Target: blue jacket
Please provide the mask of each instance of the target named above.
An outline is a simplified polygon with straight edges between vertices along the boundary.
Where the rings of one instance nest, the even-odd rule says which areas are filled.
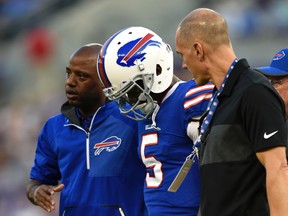
[[[65,185],[60,197],[60,215],[71,216],[115,216],[123,215],[122,212],[127,216],[139,216],[144,215],[143,188],[145,173],[144,166],[140,160],[137,153],[137,129],[136,122],[121,115],[117,106],[114,102],[108,102],[96,111],[92,119],[89,129],[86,131],[80,126],[80,122],[76,115],[75,108],[66,103],[62,106],[61,111],[63,113],[52,117],[46,122],[39,135],[34,163],[30,174],[30,178],[47,184],[56,185],[60,182]]]

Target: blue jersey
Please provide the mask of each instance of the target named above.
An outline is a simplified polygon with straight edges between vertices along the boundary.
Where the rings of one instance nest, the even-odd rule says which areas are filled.
[[[144,188],[144,192],[145,202],[150,216],[162,215],[169,216],[181,215],[182,216],[196,216],[199,208],[200,196],[200,178],[198,164],[197,160],[194,164],[177,192],[169,192],[167,191],[177,174],[186,158],[192,152],[193,142],[187,134],[187,125],[194,119],[198,119],[205,111],[212,94],[214,85],[197,86],[194,81],[176,83],[164,99],[160,106],[155,118],[156,127],[151,127],[153,118],[144,120],[138,122],[139,132],[139,149],[142,160],[146,167],[146,182]]]
[[[144,215],[143,185],[145,176],[145,168],[137,154],[137,125],[135,121],[128,119],[121,115],[115,102],[109,102],[101,107],[93,117],[89,130],[85,131],[80,125],[74,108],[70,107],[62,107],[63,113],[49,119],[44,126],[39,136],[34,164],[31,171],[30,178],[40,181],[47,184],[57,185],[60,180],[65,186],[61,192],[60,203],[60,215],[73,216],[119,216],[123,211],[126,216]]]

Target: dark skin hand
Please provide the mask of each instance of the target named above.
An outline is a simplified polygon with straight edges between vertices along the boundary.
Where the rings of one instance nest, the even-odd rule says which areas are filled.
[[[56,203],[54,199],[54,196],[55,192],[59,192],[64,188],[64,184],[60,184],[56,186],[51,185],[41,184],[41,182],[34,180],[33,179],[27,187],[27,191],[28,199],[34,204],[39,206],[45,210],[45,211],[50,212],[54,210],[55,208]]]

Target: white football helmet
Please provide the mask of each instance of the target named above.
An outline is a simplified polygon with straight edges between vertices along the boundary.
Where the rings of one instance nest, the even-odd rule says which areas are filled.
[[[110,100],[114,100],[118,103],[121,113],[135,120],[140,120],[150,117],[158,103],[152,99],[150,93],[160,93],[165,91],[171,84],[173,77],[173,53],[171,47],[167,44],[154,32],[144,27],[131,27],[123,29],[116,33],[106,41],[101,50],[98,59],[98,74],[101,81],[104,86],[104,93]]]

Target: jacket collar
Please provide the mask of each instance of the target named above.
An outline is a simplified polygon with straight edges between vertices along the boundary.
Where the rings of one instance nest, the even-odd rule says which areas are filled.
[[[102,121],[112,114],[114,111],[119,109],[116,103],[112,101],[108,101],[105,103],[100,107],[98,109],[94,114],[93,117],[93,124],[97,122],[101,122]],[[62,105],[61,109],[61,113],[69,119],[71,123],[75,124],[80,126],[81,124],[80,120],[76,113],[76,108],[68,103],[68,101],[67,101]]]

